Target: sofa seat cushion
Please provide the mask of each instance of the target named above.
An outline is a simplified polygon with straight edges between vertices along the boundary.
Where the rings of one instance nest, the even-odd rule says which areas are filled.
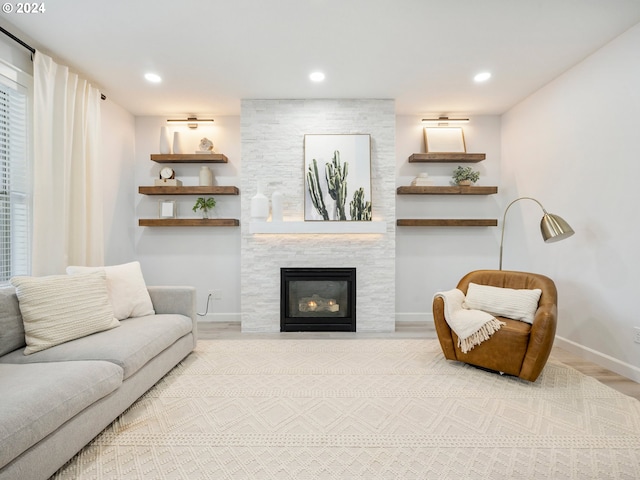
[[[456,359],[471,364],[517,376],[520,372],[530,337],[531,325],[527,323],[499,316],[495,318],[506,323],[487,340],[476,346],[465,354],[457,346],[458,338],[452,330],[452,335],[455,347]]]
[[[123,382],[123,369],[110,362],[90,361],[92,362],[62,362],[18,365],[12,364],[0,364],[0,389],[2,396],[0,403],[0,467],[4,466],[20,454],[54,431],[67,421],[100,399],[115,391]]]
[[[149,316],[125,319],[120,322],[120,327],[84,337],[58,345],[49,349],[29,355],[23,355],[21,351],[14,351],[0,358],[0,363],[18,363],[55,362],[73,360],[102,360],[111,362],[121,367],[124,371],[124,379],[128,378],[161,352],[173,344],[180,338],[192,331],[192,319],[186,316],[175,314],[157,314]]]

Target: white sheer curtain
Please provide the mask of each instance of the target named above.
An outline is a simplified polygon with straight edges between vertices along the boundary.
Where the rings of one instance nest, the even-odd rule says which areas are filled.
[[[99,266],[103,264],[104,252],[101,175],[102,171],[99,162],[100,120],[100,92],[86,81],[40,52],[36,52],[34,59],[34,170],[32,275],[63,274],[67,265]]]

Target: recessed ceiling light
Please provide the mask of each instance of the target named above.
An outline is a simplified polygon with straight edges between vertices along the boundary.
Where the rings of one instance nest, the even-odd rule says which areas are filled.
[[[310,74],[309,78],[313,81],[316,82],[320,82],[324,80],[325,78],[325,74],[321,72],[317,71]]]
[[[474,81],[477,82],[482,82],[487,81],[490,77],[491,79],[491,73],[489,72],[483,72],[476,74],[474,77]]]
[[[146,73],[144,76],[146,80],[152,83],[160,83],[162,80],[160,76],[154,73]]]

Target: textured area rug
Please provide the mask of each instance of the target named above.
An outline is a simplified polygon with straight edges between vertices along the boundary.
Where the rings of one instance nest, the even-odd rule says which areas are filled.
[[[56,474],[55,479],[415,479],[640,479],[640,402],[619,393],[561,363],[550,362],[534,384],[443,359],[437,340],[302,340],[201,340],[197,349]]]

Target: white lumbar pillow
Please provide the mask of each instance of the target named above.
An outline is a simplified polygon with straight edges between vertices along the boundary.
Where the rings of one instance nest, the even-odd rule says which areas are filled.
[[[120,320],[132,317],[138,317],[155,314],[153,305],[144,280],[139,262],[136,261],[120,265],[101,267],[68,266],[66,270],[68,274],[74,275],[80,273],[102,271],[106,273],[106,281],[109,298],[113,307],[115,317]]]
[[[65,342],[119,326],[119,322],[114,316],[107,292],[106,277],[104,272],[94,272],[77,275],[57,275],[42,277],[19,276],[11,278],[11,284],[15,287],[24,326],[26,347],[24,354],[26,355],[46,349]]]
[[[541,289],[517,289],[505,288],[469,283],[467,293],[463,305],[464,308],[480,310],[484,311],[496,316],[501,316],[526,322],[532,324],[541,294]]]

